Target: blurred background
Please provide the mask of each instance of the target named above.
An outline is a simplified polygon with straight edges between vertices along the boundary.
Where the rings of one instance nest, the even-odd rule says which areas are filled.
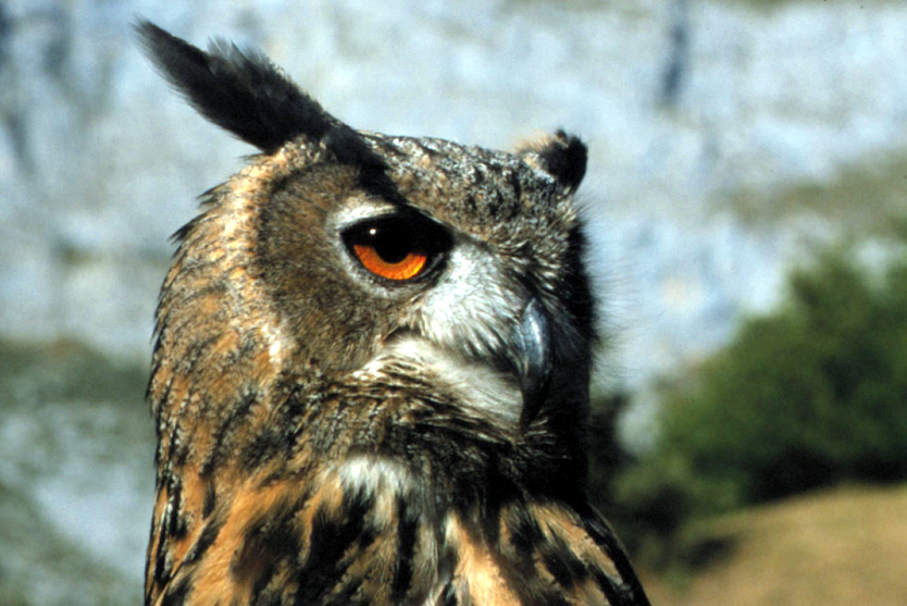
[[[578,195],[587,212],[606,340],[595,384],[592,493],[628,544],[656,604],[907,604],[907,313],[907,5],[901,1],[594,0],[318,1],[4,0],[0,2],[0,604],[138,604],[153,485],[151,420],[143,401],[155,299],[172,250],[167,237],[196,213],[195,195],[224,180],[252,151],[193,114],[139,54],[129,24],[143,16],[201,46],[216,35],[261,48],[336,116],[360,128],[505,148],[538,132],[562,127],[582,135],[590,146],[590,169]]]

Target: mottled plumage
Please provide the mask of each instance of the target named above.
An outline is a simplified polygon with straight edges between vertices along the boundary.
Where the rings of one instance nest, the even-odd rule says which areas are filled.
[[[161,291],[148,397],[157,426],[157,486],[145,578],[147,604],[646,604],[646,599],[617,539],[587,501],[585,439],[591,352],[594,341],[594,306],[583,263],[584,237],[571,195],[584,175],[587,149],[578,139],[561,132],[509,154],[427,138],[393,137],[355,130],[332,117],[260,55],[217,43],[207,54],[145,21],[136,28],[147,51],[165,76],[204,116],[262,150],[242,171],[204,195],[203,212],[177,233],[178,249]]]

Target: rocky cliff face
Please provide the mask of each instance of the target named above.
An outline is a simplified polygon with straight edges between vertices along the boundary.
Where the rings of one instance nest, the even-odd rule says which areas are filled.
[[[777,299],[784,271],[810,243],[846,232],[847,222],[820,207],[779,220],[752,223],[724,201],[739,191],[759,192],[758,204],[769,208],[789,183],[833,181],[841,171],[904,153],[907,130],[907,6],[899,2],[777,3],[775,10],[756,11],[743,2],[523,2],[511,0],[414,3],[316,0],[304,3],[226,1],[196,3],[30,0],[0,2],[0,339],[38,343],[72,339],[117,358],[146,363],[156,294],[172,251],[167,236],[195,214],[195,196],[241,166],[240,155],[252,152],[191,113],[139,55],[129,24],[139,14],[199,44],[216,35],[260,47],[335,114],[357,127],[505,147],[539,130],[563,127],[581,134],[591,146],[590,171],[580,193],[592,222],[593,258],[615,347],[604,376],[635,389],[726,341],[740,314],[767,308]],[[93,603],[137,594],[148,512],[135,504],[150,502],[149,433],[128,437],[145,458],[134,466],[119,459],[125,428],[143,423],[140,386],[133,395],[45,396],[9,373],[0,377],[15,413],[0,424],[5,445],[0,466],[0,491],[19,507],[0,508],[0,544],[17,558],[0,558],[0,602]],[[98,576],[81,602],[68,590],[92,568]],[[23,572],[49,560],[48,544],[67,556],[32,577]],[[10,529],[27,524],[42,531],[24,538]],[[38,362],[35,382],[58,372]],[[28,452],[35,443],[43,454],[36,464]]]

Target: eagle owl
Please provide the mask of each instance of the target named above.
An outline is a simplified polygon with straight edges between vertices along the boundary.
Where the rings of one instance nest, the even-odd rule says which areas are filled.
[[[262,151],[244,169],[203,195],[203,212],[174,234],[179,246],[160,292],[148,399],[157,426],[156,491],[145,578],[147,604],[646,604],[645,595],[616,537],[587,500],[585,438],[591,351],[595,341],[593,300],[583,263],[584,230],[571,196],[585,173],[586,146],[562,131],[508,154],[437,139],[389,136],[354,129],[333,117],[260,54],[217,42],[206,53],[146,21],[136,26],[142,43],[161,73],[202,115]]]

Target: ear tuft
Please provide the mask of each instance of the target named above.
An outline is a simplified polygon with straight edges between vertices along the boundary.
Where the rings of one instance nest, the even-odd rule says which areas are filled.
[[[569,134],[562,130],[558,130],[552,135],[547,136],[538,141],[529,143],[519,148],[517,152],[533,167],[550,175],[559,183],[567,194],[574,192],[578,187],[585,174],[588,154],[586,145],[577,137]]]
[[[321,108],[319,104],[300,89],[260,52],[240,50],[237,46],[223,41],[213,43],[207,53],[147,21],[136,23],[135,28],[146,53],[165,77],[189,102],[201,114],[214,123],[265,152],[274,151],[289,140],[301,135],[317,140],[340,123]]]

